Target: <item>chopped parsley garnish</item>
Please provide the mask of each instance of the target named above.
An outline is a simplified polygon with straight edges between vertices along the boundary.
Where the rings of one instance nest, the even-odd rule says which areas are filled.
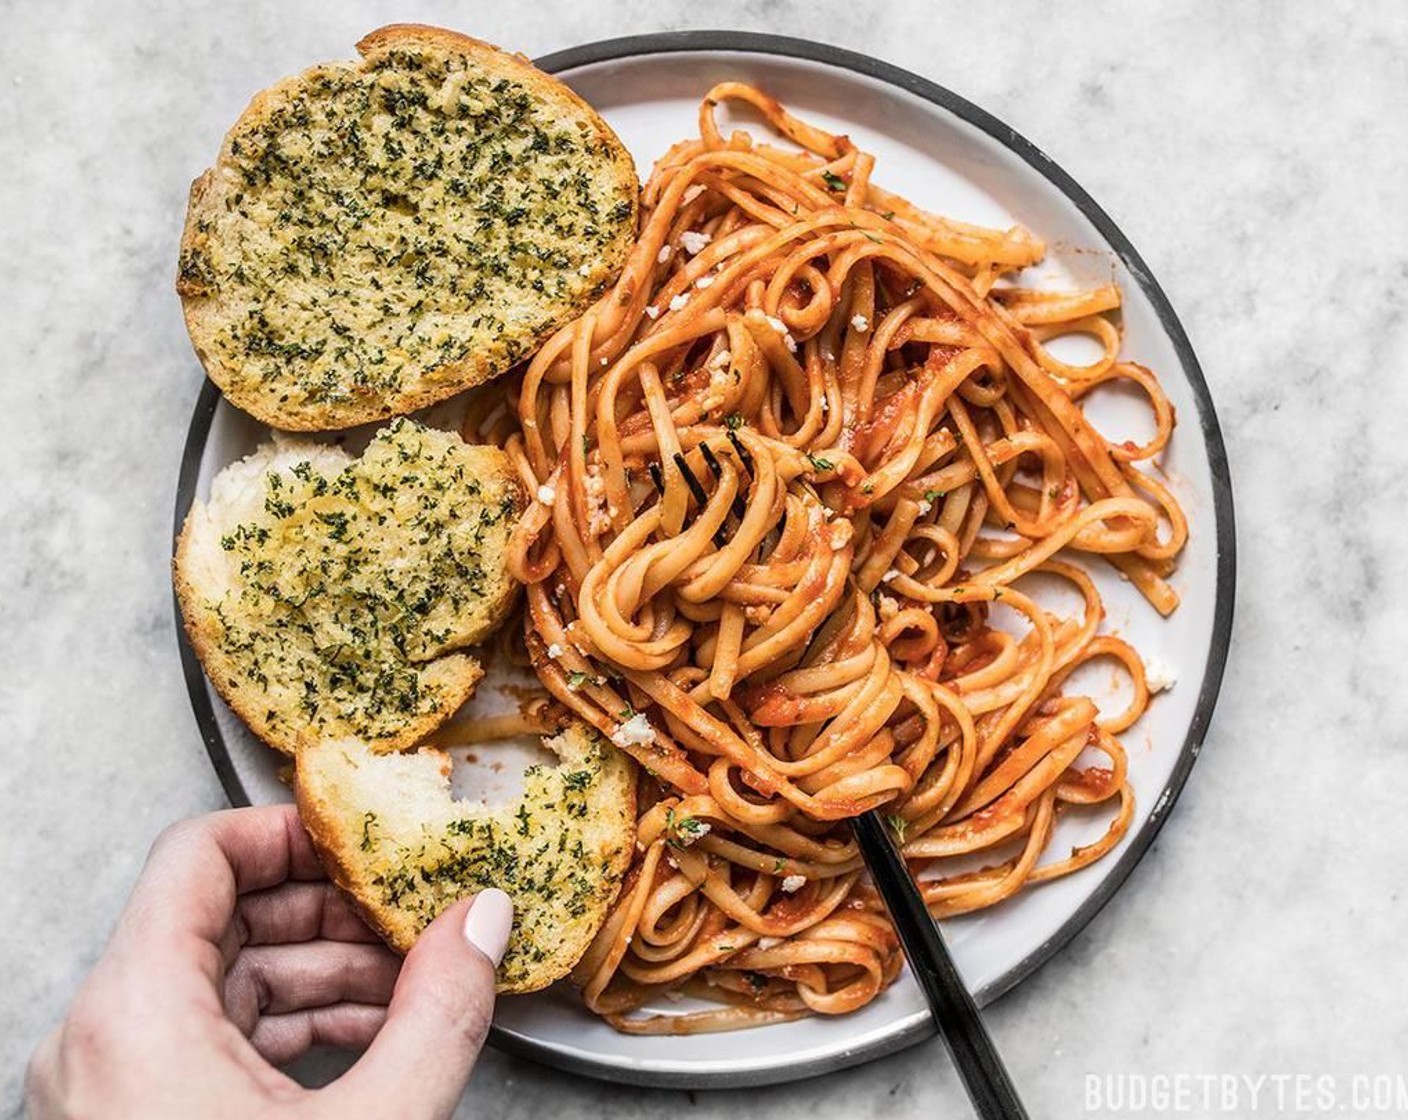
[[[464,643],[457,635],[498,585],[479,558],[503,552],[517,511],[517,498],[489,494],[483,481],[472,477],[468,449],[457,437],[401,419],[382,430],[360,458],[322,474],[306,460],[263,476],[263,510],[219,538],[239,579],[214,607],[221,649],[235,667],[230,688],[245,691],[255,703],[280,713],[294,703],[312,733],[356,736],[374,742],[401,735],[410,721],[436,711],[444,702],[442,688],[427,682],[423,666]]]
[[[692,815],[681,815],[671,808],[666,810],[666,841],[671,847],[682,848],[687,847],[710,831],[709,824]]]
[[[229,310],[212,322],[205,345],[231,371],[232,388],[292,410],[355,408],[360,401],[403,392],[412,379],[475,354],[504,369],[541,338],[540,328],[602,281],[635,210],[607,166],[613,153],[573,110],[533,95],[527,83],[430,47],[386,52],[364,67],[320,68],[238,123],[230,141],[228,172],[206,191],[207,203],[223,212],[219,229],[196,227],[180,258],[179,286],[186,297],[207,297]]]

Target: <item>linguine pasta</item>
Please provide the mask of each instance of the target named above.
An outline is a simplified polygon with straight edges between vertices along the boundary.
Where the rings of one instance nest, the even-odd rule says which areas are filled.
[[[1043,245],[1024,229],[986,230],[930,214],[871,182],[874,159],[849,141],[801,122],[756,88],[724,82],[702,102],[698,137],[673,146],[645,184],[639,239],[619,280],[582,319],[557,332],[512,384],[508,407],[484,394],[466,422],[466,435],[504,444],[535,501],[511,539],[510,570],[528,588],[523,631],[529,660],[552,699],[608,736],[642,765],[636,858],[604,927],[574,973],[589,1007],[624,1032],[669,1033],[724,1029],[860,1008],[892,981],[903,963],[898,942],[864,871],[846,819],[878,807],[890,818],[932,913],[939,917],[980,909],[1099,860],[1129,829],[1134,804],[1119,736],[1150,701],[1143,663],[1133,647],[1100,630],[1102,600],[1073,553],[1114,565],[1164,615],[1178,604],[1166,579],[1187,536],[1183,514],[1163,483],[1139,467],[1167,444],[1175,418],[1154,374],[1119,358],[1118,289],[1050,293],[1016,286],[1015,275],[1043,257]],[[1144,445],[1108,442],[1083,415],[1082,397],[1114,380],[1147,396],[1156,432]],[[1072,670],[1099,657],[1119,662],[1134,684],[1128,708],[1112,715],[1063,687]],[[1104,814],[1104,836],[1067,854],[1047,852],[1058,816],[1087,805]],[[791,147],[719,131],[715,106],[728,100],[750,104]],[[1032,596],[1031,573],[1068,583],[1084,604],[1075,618],[1053,615]],[[1057,360],[1046,343],[1073,332],[1095,338],[1102,356],[1079,368]],[[709,997],[717,1008],[674,1015],[641,1011],[674,994]]]

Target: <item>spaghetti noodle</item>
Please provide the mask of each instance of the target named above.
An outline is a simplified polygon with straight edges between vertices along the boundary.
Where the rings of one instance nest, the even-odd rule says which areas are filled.
[[[1167,579],[1188,532],[1178,504],[1160,481],[1136,467],[1166,446],[1175,416],[1154,374],[1119,358],[1118,289],[1047,293],[1011,283],[1045,248],[1025,230],[987,230],[932,215],[871,182],[874,159],[847,140],[803,123],[757,89],[728,82],[711,90],[699,110],[700,137],[672,147],[645,184],[640,236],[621,278],[586,315],[551,338],[513,385],[508,408],[472,410],[466,433],[503,442],[536,501],[512,539],[510,569],[527,587],[524,635],[529,658],[550,695],[634,756],[643,768],[636,858],[611,914],[574,974],[588,1006],[625,1032],[693,1032],[850,1011],[873,999],[900,971],[900,947],[864,871],[846,819],[883,806],[936,917],[979,909],[1099,860],[1129,829],[1134,803],[1119,739],[1150,701],[1137,651],[1099,629],[1103,606],[1092,579],[1067,556],[1084,552],[1112,564],[1164,615],[1178,605]],[[1107,442],[1082,413],[1082,397],[1112,380],[1135,386],[1150,402],[1156,434],[1145,444]],[[1098,657],[1116,660],[1134,681],[1129,707],[1113,716],[1061,688],[1075,668]],[[1100,840],[1040,863],[1063,810],[1101,805],[1109,823]],[[794,149],[719,130],[715,107],[730,100],[752,106]],[[1074,619],[1048,613],[1023,584],[1034,572],[1070,585],[1084,604]],[[1096,339],[1102,355],[1085,367],[1060,362],[1046,344],[1074,332]],[[708,996],[720,1006],[676,1015],[641,1013],[659,995]]]

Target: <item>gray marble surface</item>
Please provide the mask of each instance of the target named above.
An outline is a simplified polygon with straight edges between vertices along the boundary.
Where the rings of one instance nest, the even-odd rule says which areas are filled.
[[[1126,888],[1064,954],[989,1011],[991,1027],[1037,1116],[1080,1115],[1086,1073],[1408,1073],[1404,874],[1408,699],[1399,664],[1407,630],[1404,413],[1408,410],[1408,113],[1408,10],[1394,4],[1300,3],[1278,5],[881,2],[435,4],[128,2],[0,6],[0,618],[0,1111],[17,1113],[23,1062],[92,963],[153,836],[167,820],[221,806],[224,797],[200,747],[176,663],[167,569],[175,473],[199,379],[170,286],[187,185],[254,90],[315,60],[347,56],[360,33],[395,19],[437,20],[534,54],[605,36],[693,26],[729,26],[812,35],[883,57],[953,87],[1031,136],[1109,208],[1163,281],[1202,359],[1227,435],[1237,492],[1241,567],[1233,655],[1207,747],[1171,823]],[[934,1043],[860,1069],[789,1088],[690,1095],[597,1085],[490,1052],[479,1065],[464,1116],[964,1116],[961,1090]],[[308,1078],[330,1077],[335,1059],[306,1064]]]

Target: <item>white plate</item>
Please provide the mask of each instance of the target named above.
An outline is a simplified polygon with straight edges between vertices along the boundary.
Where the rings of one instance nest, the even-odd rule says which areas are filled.
[[[1054,286],[1117,280],[1124,293],[1125,354],[1159,372],[1180,422],[1162,462],[1190,519],[1192,535],[1173,581],[1183,604],[1171,619],[1161,620],[1130,587],[1105,570],[1093,569],[1108,607],[1107,628],[1118,630],[1147,655],[1175,666],[1180,680],[1125,737],[1138,804],[1134,825],[1115,852],[1078,874],[1035,888],[992,910],[944,922],[944,933],[979,1004],[990,1001],[1034,971],[1064,945],[1114,893],[1154,837],[1199,751],[1220,682],[1232,617],[1234,531],[1228,469],[1213,407],[1190,346],[1167,300],[1127,239],[1076,184],[1030,143],[978,108],[919,77],[850,52],[798,40],[723,32],[685,32],[610,41],[569,50],[541,60],[601,111],[634,153],[643,176],[671,143],[694,132],[698,102],[709,87],[724,78],[753,82],[808,119],[849,136],[877,156],[876,181],[942,214],[996,227],[1021,222],[1046,240],[1051,253],[1034,278]],[[860,1012],[731,1033],[676,1037],[623,1037],[586,1012],[569,988],[500,1001],[493,1039],[498,1045],[556,1067],[632,1083],[688,1087],[776,1083],[841,1068],[899,1049],[934,1032],[918,989],[906,976]],[[190,650],[181,650],[197,719],[216,768],[234,804],[288,799],[275,774],[282,760],[258,743],[210,690]],[[206,385],[192,422],[177,500],[177,528],[195,494],[206,494],[212,476],[267,435]],[[1138,415],[1130,400],[1112,393],[1091,402],[1091,414],[1104,431],[1138,436],[1125,422]],[[1081,823],[1071,819],[1052,843],[1054,852],[1081,838]]]

